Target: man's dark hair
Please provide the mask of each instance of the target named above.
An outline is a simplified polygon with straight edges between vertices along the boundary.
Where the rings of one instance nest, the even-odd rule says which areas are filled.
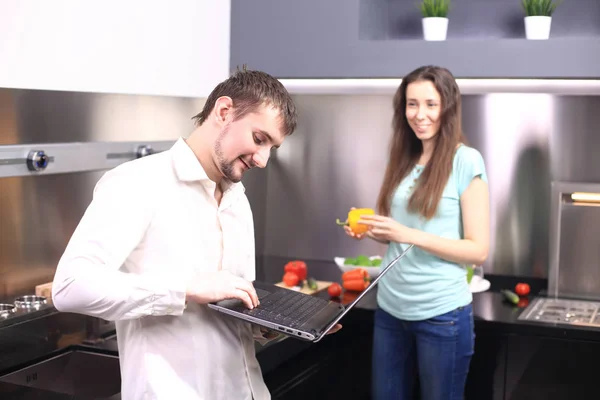
[[[296,109],[291,96],[280,81],[265,72],[248,70],[244,67],[239,69],[230,77],[216,86],[208,97],[202,111],[193,118],[198,126],[202,125],[207,119],[214,107],[217,99],[223,96],[229,97],[233,100],[234,120],[238,120],[248,114],[257,111],[261,105],[271,106],[279,110],[280,114],[282,129],[285,136],[292,134],[296,127],[297,121]]]

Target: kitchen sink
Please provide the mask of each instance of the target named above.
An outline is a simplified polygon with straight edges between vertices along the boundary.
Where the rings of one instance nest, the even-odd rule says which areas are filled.
[[[75,350],[48,359],[9,374],[0,377],[0,381],[17,385],[26,386],[82,398],[91,398],[98,399],[107,398],[114,399],[119,398],[121,380],[118,357],[114,356],[86,351]]]

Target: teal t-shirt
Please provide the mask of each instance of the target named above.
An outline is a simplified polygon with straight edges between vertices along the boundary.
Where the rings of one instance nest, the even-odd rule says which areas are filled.
[[[380,281],[377,296],[379,307],[399,319],[416,321],[428,319],[468,304],[472,301],[472,295],[467,284],[465,267],[453,262],[447,261],[414,246]],[[406,209],[413,187],[424,167],[417,165],[400,184],[393,196],[391,207],[391,217],[405,226],[450,239],[463,239],[463,230],[460,197],[475,177],[479,177],[487,183],[487,178],[484,161],[479,151],[462,144],[456,151],[453,161],[453,168],[434,217],[428,221],[418,213],[411,213]],[[391,242],[381,264],[386,265],[406,248],[406,244]]]

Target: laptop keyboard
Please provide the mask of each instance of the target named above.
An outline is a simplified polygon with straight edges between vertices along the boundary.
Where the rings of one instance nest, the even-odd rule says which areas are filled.
[[[256,308],[250,310],[244,307],[243,313],[263,319],[270,322],[288,326],[294,328],[299,327],[317,312],[327,305],[328,301],[320,298],[287,290],[279,290],[275,292],[268,292],[257,288],[257,294],[261,304]]]

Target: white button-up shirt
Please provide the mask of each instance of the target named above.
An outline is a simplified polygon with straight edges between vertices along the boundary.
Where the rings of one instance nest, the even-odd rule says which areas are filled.
[[[219,205],[214,196],[216,184],[209,179],[195,155],[183,139],[179,139],[169,151],[125,163],[104,174],[96,186],[93,199],[73,235],[58,265],[53,285],[53,303],[58,310],[85,314],[116,321],[122,380],[122,398],[126,400],[148,399],[185,400],[220,400],[271,399],[254,352],[254,337],[259,338],[256,327],[191,302],[185,307],[186,286],[197,272],[225,269],[250,281],[255,279],[254,227],[250,206],[241,183],[229,184]]]

